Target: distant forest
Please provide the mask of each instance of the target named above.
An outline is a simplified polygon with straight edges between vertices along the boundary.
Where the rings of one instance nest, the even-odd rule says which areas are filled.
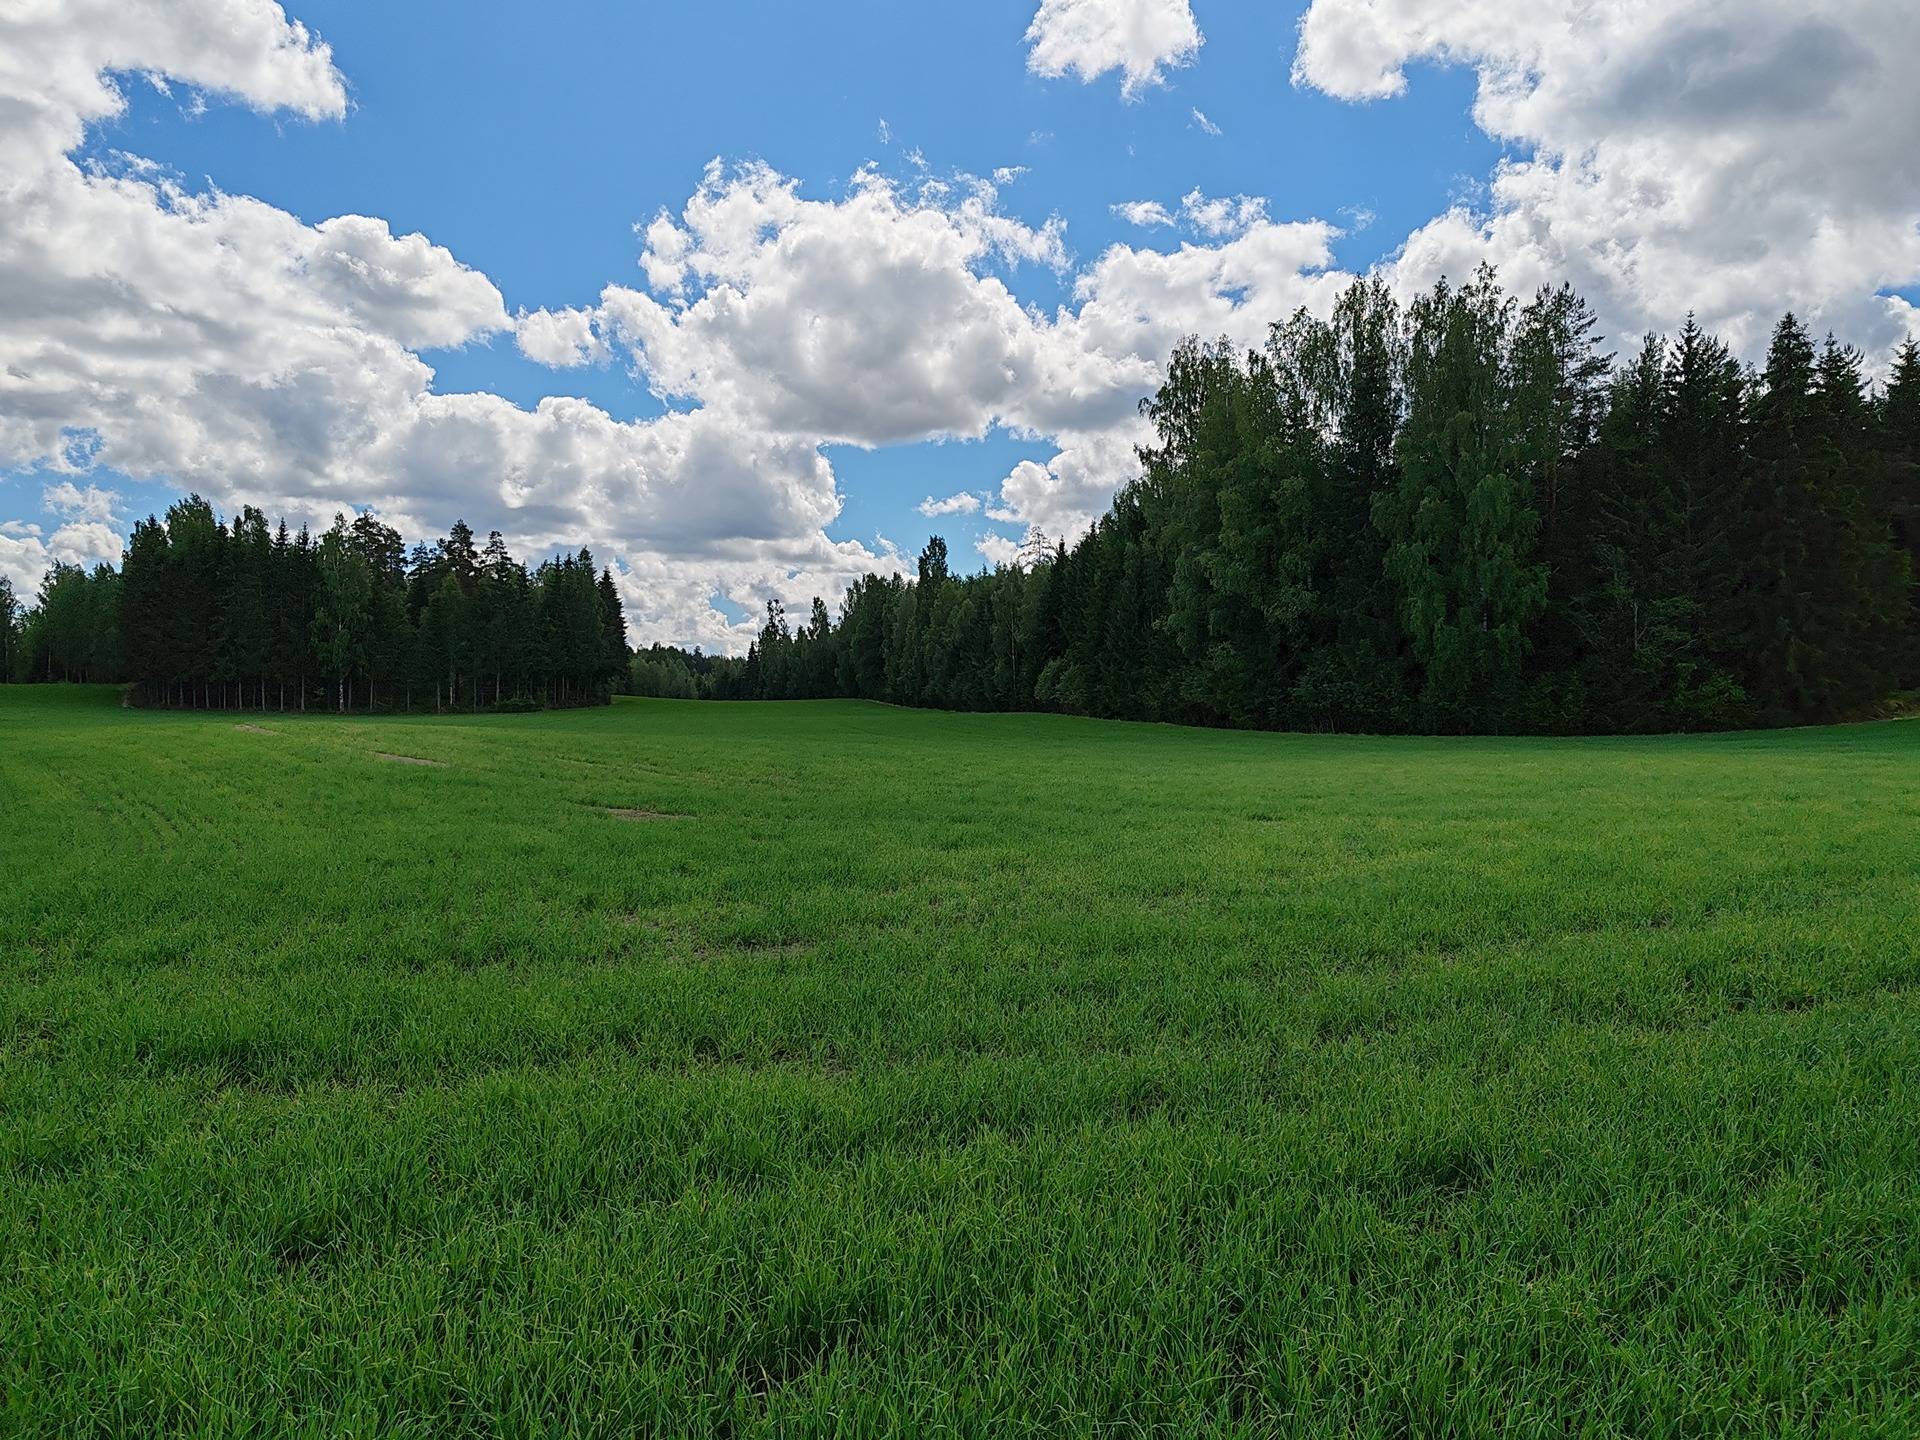
[[[48,573],[33,611],[16,623],[11,594],[0,581],[0,636],[19,679],[132,680],[135,698],[149,705],[258,709],[511,709],[603,703],[627,672],[628,650],[624,620],[610,572],[596,573],[590,551],[561,556],[530,572],[510,555],[498,532],[481,549],[463,522],[443,540],[407,551],[398,533],[372,517],[340,518],[321,536],[270,529],[262,512],[247,506],[228,527],[195,495],[135,526],[120,571],[56,564]]]
[[[1884,389],[1871,389],[1859,354],[1784,318],[1757,373],[1690,320],[1675,338],[1649,337],[1623,365],[1604,352],[1589,308],[1567,287],[1518,303],[1485,270],[1464,287],[1441,285],[1402,310],[1379,281],[1355,283],[1325,322],[1303,313],[1273,328],[1263,352],[1188,341],[1173,355],[1162,389],[1142,407],[1157,431],[1137,478],[1077,545],[1039,548],[1027,565],[956,577],[942,539],[929,543],[913,581],[869,576],[847,593],[836,621],[819,599],[796,626],[775,603],[747,657],[725,660],[656,647],[635,656],[631,684],[642,693],[736,699],[850,696],[965,710],[1038,710],[1198,724],[1319,730],[1554,733],[1666,731],[1814,722],[1867,713],[1920,682],[1920,351],[1909,341]]]
[[[1869,386],[1859,353],[1783,319],[1757,372],[1690,320],[1675,338],[1650,337],[1623,363],[1604,352],[1591,311],[1568,287],[1518,302],[1485,270],[1464,286],[1440,285],[1402,309],[1378,280],[1356,282],[1325,321],[1303,313],[1273,328],[1263,351],[1186,341],[1144,410],[1156,434],[1107,514],[1073,546],[1031,539],[1022,564],[956,576],[942,538],[927,544],[914,579],[869,575],[845,594],[836,619],[819,597],[796,625],[776,601],[743,659],[659,646],[629,653],[614,582],[585,551],[526,570],[494,535],[482,551],[466,526],[407,555],[397,534],[370,517],[338,522],[315,542],[245,509],[229,528],[197,496],[136,527],[120,571],[55,566],[26,616],[0,586],[0,675],[129,681],[152,704],[421,709],[592,703],[612,692],[719,699],[855,697],[963,710],[1038,710],[1211,725],[1362,731],[1641,732],[1814,722],[1868,713],[1920,681],[1920,350],[1909,341],[1884,388]]]

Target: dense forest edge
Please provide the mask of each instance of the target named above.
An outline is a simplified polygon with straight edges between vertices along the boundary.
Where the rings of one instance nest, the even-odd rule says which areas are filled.
[[[129,681],[129,696],[142,705],[186,708],[302,710],[520,710],[605,703],[624,678],[629,657],[624,618],[610,570],[596,571],[590,551],[559,555],[529,572],[495,532],[482,549],[463,521],[445,539],[407,551],[398,533],[372,516],[341,517],[321,536],[270,528],[262,512],[246,506],[229,526],[197,495],[135,525],[119,570],[56,565],[47,573],[35,609],[16,625],[9,592],[0,587],[0,643],[15,652],[14,674],[23,680]]]
[[[228,527],[196,496],[135,527],[120,570],[55,565],[25,616],[0,581],[0,672],[21,679],[127,680],[144,704],[274,708],[507,709],[602,702],[613,692],[709,699],[860,698],[959,710],[1033,710],[1241,727],[1388,732],[1652,732],[1817,723],[1872,713],[1920,685],[1920,347],[1908,341],[1884,385],[1870,385],[1861,354],[1784,317],[1758,370],[1689,319],[1676,337],[1649,336],[1624,362],[1606,352],[1589,307],[1566,286],[1518,301],[1486,270],[1400,305],[1377,279],[1353,284],[1325,321],[1303,312],[1273,327],[1262,351],[1189,339],[1171,356],[1164,385],[1142,407],[1156,433],[1106,514],[1072,546],[1031,535],[1019,564],[955,575],[943,539],[931,539],[913,577],[868,575],[845,593],[836,619],[819,597],[796,625],[777,600],[744,658],[657,645],[630,652],[614,580],[585,550],[527,570],[494,534],[483,549],[462,523],[444,540],[406,552],[397,533],[365,514],[314,539],[245,508]]]

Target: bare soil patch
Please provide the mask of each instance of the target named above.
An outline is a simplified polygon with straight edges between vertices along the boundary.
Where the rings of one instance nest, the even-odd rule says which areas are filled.
[[[444,767],[445,762],[384,752],[373,752],[376,758],[393,763],[440,768]]]

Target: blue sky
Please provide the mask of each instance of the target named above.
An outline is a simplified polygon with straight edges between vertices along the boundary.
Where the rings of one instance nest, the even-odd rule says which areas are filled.
[[[1580,279],[1619,330],[1674,322],[1654,261],[1683,276],[1698,259],[1671,254],[1672,217],[1653,215],[1629,265],[1609,255],[1640,242],[1629,212],[1612,238],[1577,234],[1578,209],[1613,183],[1642,196],[1668,163],[1631,129],[1635,76],[1586,63],[1515,0],[1470,0],[1385,37],[1375,0],[1270,5],[1174,0],[1021,0],[942,6],[862,0],[812,6],[717,0],[702,4],[370,5],[333,0],[249,0],[272,47],[194,38],[196,0],[180,0],[177,35],[27,37],[51,58],[116,72],[120,101],[75,107],[84,138],[42,147],[71,160],[89,201],[105,207],[104,176],[166,177],[187,197],[251,197],[287,218],[263,269],[307,272],[331,216],[373,216],[385,229],[355,242],[352,266],[416,232],[433,248],[401,323],[358,294],[341,303],[399,376],[414,355],[434,370],[424,396],[496,396],[529,413],[548,396],[581,396],[591,426],[624,422],[605,452],[527,439],[530,455],[566,454],[570,478],[549,497],[521,461],[493,473],[484,440],[444,443],[468,468],[354,420],[394,399],[387,389],[351,390],[305,299],[269,317],[233,374],[191,355],[174,411],[208,433],[127,435],[104,382],[43,401],[62,440],[0,448],[0,521],[11,522],[19,566],[78,516],[120,526],[187,489],[316,511],[343,502],[373,504],[411,530],[465,517],[541,544],[594,542],[617,566],[644,633],[712,643],[767,590],[836,584],[865,565],[910,556],[937,529],[961,560],[984,565],[1033,525],[1071,530],[1122,480],[1131,431],[1114,418],[1181,325],[1224,315],[1237,339],[1257,336],[1279,305],[1327,303],[1314,278],[1385,268],[1422,282],[1488,257],[1517,280]],[[871,224],[880,250],[933,212],[965,237],[987,232],[923,187],[994,176],[990,214],[1022,227],[1011,249],[982,241],[962,262],[965,283],[997,282],[1041,318],[1007,363],[1022,376],[1113,363],[1100,423],[1014,398],[893,397],[978,439],[918,439],[851,399],[802,402],[746,364],[818,326],[857,323],[861,305],[913,305],[936,262],[908,256],[899,288],[851,289],[834,314],[766,319],[767,335],[705,332],[640,263],[656,216],[682,219],[699,194],[736,194],[754,163],[820,208],[806,224]],[[1910,206],[1896,211],[1865,280],[1785,269],[1778,295],[1808,294],[1871,344],[1891,338],[1887,296],[1913,295]],[[725,426],[741,475],[655,479],[668,411]],[[596,337],[592,364],[541,363],[521,351],[518,316],[570,313]],[[1113,246],[1129,261],[1190,251],[1228,256],[1222,278],[1095,276]],[[209,225],[160,225],[215,276],[267,245],[251,222],[212,255]],[[210,311],[196,333],[224,334],[245,322],[184,281],[145,309]],[[1699,306],[1744,343],[1776,296],[1757,293]],[[1084,38],[1108,21],[1155,75],[1134,86]],[[1634,30],[1589,37],[1612,65],[1639,44],[1673,67],[1673,38]],[[1041,73],[1048,11],[1092,59],[1064,73]],[[1532,67],[1522,106],[1474,106],[1490,76]],[[770,311],[772,252],[722,281]],[[1124,342],[1079,334],[1131,307],[1164,306]],[[875,219],[855,203],[867,165],[889,181],[899,202]],[[1207,226],[1187,197],[1255,202],[1240,220]],[[104,252],[88,274],[138,292],[146,277]],[[1680,60],[1705,75],[1732,44],[1709,35]],[[1198,49],[1141,38],[1148,24],[1191,25]],[[1174,223],[1140,226],[1113,207],[1157,201]],[[965,494],[979,503],[930,520],[921,501]],[[1733,139],[1782,149],[1758,112]],[[262,360],[283,335],[302,358],[284,374]],[[1898,28],[1901,8],[1867,0],[1863,24]],[[1779,54],[1809,44],[1780,5]],[[208,418],[237,393],[266,409]],[[1077,359],[1033,359],[1028,348],[1069,343]],[[1838,200],[1814,196],[1807,222],[1832,221]],[[671,345],[688,355],[679,389],[667,381]],[[752,477],[769,466],[786,477],[762,498]],[[925,329],[937,337],[970,323],[933,314]],[[1738,45],[1768,41],[1752,11]],[[306,435],[316,455],[278,463]],[[424,305],[464,318],[419,324]],[[28,183],[57,212],[51,178]],[[846,380],[885,387],[885,367]],[[1594,131],[1576,174],[1578,126]],[[1338,230],[1313,253],[1313,224]],[[608,286],[645,298],[601,303]]]

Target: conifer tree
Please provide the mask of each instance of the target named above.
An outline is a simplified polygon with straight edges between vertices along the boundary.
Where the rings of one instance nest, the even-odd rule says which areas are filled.
[[[4,576],[0,576],[0,683],[7,683],[15,678],[14,673],[18,657],[20,608],[10,581]]]

